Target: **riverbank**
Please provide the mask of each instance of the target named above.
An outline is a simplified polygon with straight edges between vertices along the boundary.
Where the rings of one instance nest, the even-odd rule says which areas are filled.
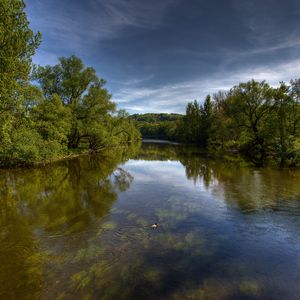
[[[114,150],[122,148],[128,147],[131,145],[136,145],[136,143],[141,143],[141,142],[140,138],[139,140],[131,141],[132,142],[123,143],[116,145],[107,146],[94,150],[89,149],[85,148],[79,149],[69,150],[69,152],[60,156],[55,157],[48,159],[47,159],[40,161],[27,163],[25,162],[7,162],[4,164],[0,164],[0,169],[7,170],[11,169],[26,168],[36,168],[45,166],[54,163],[65,160],[74,159],[74,158],[86,155],[99,154],[107,154],[110,150]]]

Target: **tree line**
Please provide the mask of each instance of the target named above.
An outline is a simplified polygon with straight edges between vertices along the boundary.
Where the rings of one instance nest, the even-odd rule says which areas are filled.
[[[273,160],[282,166],[298,166],[300,162],[300,79],[294,79],[287,84],[282,81],[278,87],[274,88],[264,81],[259,82],[254,80],[239,84],[227,91],[220,91],[212,96],[208,95],[202,105],[196,100],[187,104],[186,113],[183,117],[176,120],[162,122],[154,121],[140,124],[143,137],[149,137],[150,128],[155,128],[153,136],[160,137],[159,132],[168,132],[164,135],[169,139],[198,145],[206,149],[211,153],[239,152],[245,155],[257,164],[261,165]]]
[[[41,42],[41,34],[31,31],[25,10],[25,4],[23,0],[1,0],[0,5],[0,165],[30,164],[55,158],[73,152],[79,152],[85,149],[95,150],[139,139],[140,135],[132,120],[128,118],[128,113],[123,110],[117,110],[115,103],[111,101],[111,95],[105,87],[105,81],[97,76],[96,71],[91,67],[86,67],[80,58],[73,56],[60,58],[59,63],[53,66],[33,66],[32,58]]]
[[[143,138],[156,139],[174,140],[178,139],[177,133],[178,127],[177,129],[177,124],[184,116],[180,114],[170,113],[146,113],[144,114],[134,114],[129,117],[136,121],[137,126],[139,129]]]
[[[235,86],[228,91],[215,94],[212,99],[209,95],[205,100],[203,105],[199,105],[197,101],[188,104],[186,110],[186,115],[183,124],[186,140],[194,142],[213,151],[237,150],[249,157],[258,164],[263,164],[270,158],[274,159],[282,166],[291,165],[295,165],[299,163],[300,147],[300,133],[299,129],[300,113],[300,79],[296,79],[287,84],[282,82],[279,87],[275,88],[272,87],[264,81],[258,82],[254,80]]]

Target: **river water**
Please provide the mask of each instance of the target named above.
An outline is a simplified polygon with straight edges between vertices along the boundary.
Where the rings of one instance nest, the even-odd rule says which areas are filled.
[[[0,175],[0,299],[107,299],[120,300],[151,299],[155,300],[208,299],[300,299],[300,172],[267,168],[258,170],[237,158],[209,159],[192,147],[148,143],[141,146],[112,150],[105,154],[88,155],[35,169],[1,170]],[[154,224],[159,225],[155,230],[150,226]]]

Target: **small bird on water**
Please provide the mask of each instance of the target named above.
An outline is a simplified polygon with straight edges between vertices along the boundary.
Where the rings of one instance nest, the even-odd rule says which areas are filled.
[[[152,230],[153,229],[157,229],[158,228],[158,224],[156,223],[155,223],[151,225]]]

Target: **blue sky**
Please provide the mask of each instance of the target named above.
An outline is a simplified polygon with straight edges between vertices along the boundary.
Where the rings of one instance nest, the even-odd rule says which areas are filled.
[[[292,78],[300,78],[300,0],[139,0],[26,0],[27,12],[33,29],[41,31],[44,40],[33,61],[43,65],[57,63],[57,58],[74,54],[82,58],[85,64],[95,68],[99,76],[107,80],[107,87],[120,108],[125,108],[131,113],[156,112],[184,112],[186,103],[195,99],[202,101],[206,94],[216,92],[220,89],[227,89],[240,82],[254,78],[258,80],[266,79],[271,85],[277,85],[279,81],[288,81]]]

